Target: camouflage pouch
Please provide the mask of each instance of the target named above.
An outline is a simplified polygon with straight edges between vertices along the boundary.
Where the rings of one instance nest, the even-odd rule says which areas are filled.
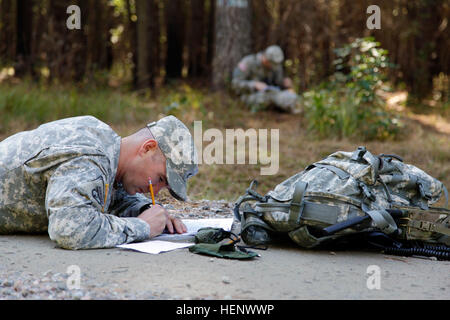
[[[190,252],[212,256],[231,259],[250,259],[259,255],[255,253],[235,244],[241,239],[234,234],[221,228],[212,228],[208,227],[199,229],[195,237],[196,245],[189,248]]]
[[[206,227],[207,228],[202,228],[198,230],[196,235],[195,236],[195,242],[197,243],[201,243],[214,244],[228,238],[232,239],[232,237],[237,238],[237,236],[228,231],[226,231],[222,228],[218,228]]]
[[[224,243],[226,244],[219,243],[215,244],[207,243],[199,243],[189,248],[190,252],[223,258],[234,259],[250,259],[259,255],[254,252],[242,248],[238,248],[234,243]]]

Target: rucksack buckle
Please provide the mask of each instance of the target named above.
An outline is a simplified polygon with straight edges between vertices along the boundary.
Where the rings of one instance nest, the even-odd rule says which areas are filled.
[[[267,197],[260,195],[256,190],[258,183],[258,181],[257,180],[253,180],[250,185],[249,188],[246,189],[247,194],[251,195],[252,196],[258,200],[262,202],[267,202]]]
[[[435,227],[434,223],[432,223],[428,221],[420,221],[419,225],[419,229],[427,231],[433,232],[435,231]]]
[[[375,202],[376,198],[375,196],[370,190],[363,182],[359,181],[358,180],[358,184],[365,198],[373,202],[374,200]]]
[[[359,146],[357,150],[355,151],[354,152],[351,158],[351,160],[353,160],[357,162],[363,162],[363,157],[367,151],[366,147],[364,146]]]
[[[417,182],[418,188],[419,186],[419,191],[422,197],[427,200],[431,200],[432,197],[431,194],[430,194],[426,192],[422,182],[418,181],[420,182]]]

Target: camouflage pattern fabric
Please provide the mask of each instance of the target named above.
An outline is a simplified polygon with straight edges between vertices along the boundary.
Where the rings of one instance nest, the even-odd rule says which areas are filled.
[[[265,51],[264,52],[265,57],[271,62],[276,64],[280,64],[283,62],[284,58],[284,54],[282,50],[279,46],[275,45],[270,45],[272,46],[267,47]]]
[[[47,231],[49,235],[60,247],[70,249],[104,248],[147,239],[150,233],[149,225],[136,217],[143,206],[152,202],[142,194],[128,195],[120,185],[114,185],[119,158],[121,138],[107,125],[92,116],[84,116],[55,121],[42,125],[35,130],[18,133],[0,142],[0,234],[23,233],[41,233]]]
[[[272,105],[278,107],[283,110],[289,112],[295,112],[295,109],[298,98],[297,94],[289,90],[272,91],[268,90],[269,91],[257,92],[250,94],[244,94],[239,98],[247,105],[252,106],[256,106],[264,109]]]
[[[318,191],[347,196],[356,199],[361,197],[361,186],[360,182],[369,187],[374,196],[375,200],[369,205],[374,208],[386,208],[390,206],[383,184],[379,182],[380,178],[389,188],[392,202],[401,205],[428,206],[438,201],[443,191],[443,184],[420,169],[412,165],[391,158],[387,161],[374,156],[368,151],[364,153],[361,163],[351,159],[355,153],[351,152],[338,151],[310,166],[308,170],[303,171],[291,177],[277,186],[274,190],[269,192],[270,196],[280,201],[286,201],[292,198],[296,182],[300,180],[308,183],[308,191]],[[420,181],[426,189],[425,193],[430,197],[426,199],[419,194],[418,184]],[[332,171],[334,166],[348,174],[345,179]],[[382,160],[382,168],[378,169]]]
[[[440,210],[441,220],[431,219],[432,224],[427,218],[430,214],[429,206],[437,202],[446,190],[442,183],[415,166],[404,163],[393,156],[386,155],[373,156],[364,146],[353,152],[338,151],[315,163],[281,183],[263,197],[258,198],[257,202],[253,204],[252,210],[244,209],[241,222],[243,234],[251,226],[258,226],[270,231],[285,232],[300,246],[308,248],[314,247],[325,241],[336,239],[342,236],[364,231],[380,231],[407,240],[427,240],[431,242],[447,243],[450,239],[450,211],[446,209]],[[349,220],[358,219],[367,215],[371,217],[368,222],[342,230],[332,235],[318,237],[310,234],[310,227],[317,230]],[[402,208],[404,215],[399,221],[410,221],[398,226],[386,209]],[[237,206],[246,201],[257,200],[248,192],[237,201]],[[253,245],[268,241],[263,236],[259,239],[248,239]],[[248,234],[241,235],[243,239],[250,238]],[[407,210],[403,208],[414,208],[418,210]],[[412,223],[410,219],[418,219]],[[298,187],[303,186],[303,190]]]
[[[291,112],[295,109],[298,98],[297,94],[289,90],[283,90],[283,69],[282,64],[273,64],[271,69],[265,68],[261,62],[261,57],[262,53],[250,55],[243,58],[233,72],[232,85],[233,90],[239,95],[241,100],[246,104],[251,106],[255,105],[261,107],[266,107],[274,105],[286,111]],[[256,91],[254,86],[256,81],[260,81],[265,83],[270,86],[274,86],[280,88],[279,90],[268,90],[260,92]]]
[[[186,191],[188,179],[198,173],[198,158],[194,141],[187,127],[179,120],[173,116],[167,116],[156,122],[151,123],[147,125],[153,136],[157,140],[159,147],[166,158],[167,178],[170,192],[176,199],[184,201],[188,199]]]

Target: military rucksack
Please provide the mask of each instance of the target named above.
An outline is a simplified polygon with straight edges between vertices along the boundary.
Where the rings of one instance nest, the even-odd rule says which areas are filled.
[[[445,245],[450,246],[450,210],[429,206],[438,201],[444,192],[448,206],[448,192],[442,183],[415,166],[404,163],[400,156],[384,154],[374,156],[364,147],[359,147],[355,152],[338,151],[321,160],[310,165],[302,171],[287,179],[263,196],[256,192],[257,181],[253,181],[244,195],[239,198],[234,207],[235,216],[241,223],[241,238],[249,245],[269,244],[277,234],[288,234],[293,241],[304,248],[315,248],[358,234],[383,235],[391,239],[397,248],[409,248],[406,243],[420,243],[433,246],[431,248],[422,246],[421,250],[438,249],[442,251],[441,258],[449,257],[450,252]],[[408,255],[404,250],[403,255]]]

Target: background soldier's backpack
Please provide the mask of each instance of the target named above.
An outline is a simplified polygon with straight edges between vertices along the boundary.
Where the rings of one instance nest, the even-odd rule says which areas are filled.
[[[385,252],[394,254],[435,256],[439,259],[449,259],[450,253],[450,218],[450,210],[429,206],[438,201],[444,192],[448,206],[448,192],[442,183],[416,167],[405,163],[398,156],[382,154],[377,156],[372,155],[365,147],[359,147],[355,152],[335,152],[324,159],[313,164],[278,185],[264,196],[256,192],[257,181],[253,181],[244,195],[239,198],[235,205],[234,212],[236,217],[241,223],[241,238],[249,245],[269,244],[276,235],[287,233],[291,239],[303,248],[313,248],[329,244],[344,242],[350,239],[363,239],[372,244],[383,248]]]

